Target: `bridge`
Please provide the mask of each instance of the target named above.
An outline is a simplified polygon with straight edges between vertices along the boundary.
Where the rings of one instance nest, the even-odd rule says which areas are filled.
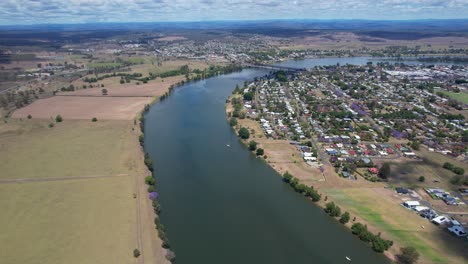
[[[300,72],[308,70],[305,68],[297,68],[282,66],[273,65],[261,64],[252,64],[246,63],[242,65],[244,66],[254,68],[259,68],[264,69],[277,71],[294,72]]]

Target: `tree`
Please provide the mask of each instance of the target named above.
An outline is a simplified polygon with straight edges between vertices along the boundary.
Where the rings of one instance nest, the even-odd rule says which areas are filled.
[[[326,208],[324,209],[326,213],[333,217],[339,217],[341,215],[341,211],[340,207],[335,205],[334,202],[330,202],[326,204]]]
[[[288,172],[286,172],[283,174],[283,178],[282,180],[287,183],[288,183],[292,180],[293,176]]]
[[[96,117],[93,117],[91,121],[93,122],[97,122],[98,121]]]
[[[257,142],[256,142],[252,140],[252,141],[249,142],[249,146],[248,146],[250,151],[253,151],[257,149]]]
[[[411,264],[416,263],[419,258],[419,254],[414,247],[403,247],[405,248],[400,248],[400,253],[396,255],[397,261],[398,263],[403,264]]]
[[[30,114],[26,117],[29,119],[33,118],[32,117]]]
[[[257,157],[258,156],[260,156],[264,155],[264,149],[260,148],[258,148],[256,152]]]
[[[240,137],[243,139],[248,139],[250,135],[250,133],[248,129],[244,127],[241,127],[238,132]]]
[[[424,182],[425,181],[425,177],[424,176],[420,176],[419,179],[420,182]]]
[[[230,126],[233,127],[237,125],[238,123],[237,118],[233,117],[230,119]]]
[[[134,257],[137,258],[141,255],[140,251],[138,249],[134,249],[133,254]]]
[[[145,183],[148,185],[155,185],[156,181],[153,176],[149,175],[150,176],[146,176],[145,179]]]
[[[254,94],[252,92],[248,92],[243,95],[244,100],[249,101],[251,101],[253,98]]]
[[[102,91],[102,95],[105,95],[103,96],[108,95],[108,90],[104,88],[105,89],[100,90]]]
[[[58,123],[63,121],[63,117],[62,119],[61,115],[57,115],[55,119],[56,122]]]
[[[37,68],[42,68],[42,64],[40,63],[38,63],[37,66]]]
[[[379,176],[383,179],[387,179],[390,175],[391,172],[390,165],[389,163],[385,162],[380,169],[379,174]]]
[[[344,224],[348,223],[350,219],[350,215],[349,212],[346,211],[341,217],[339,221],[340,221],[340,223]]]

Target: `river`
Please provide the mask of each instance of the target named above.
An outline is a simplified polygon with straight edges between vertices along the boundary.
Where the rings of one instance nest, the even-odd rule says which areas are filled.
[[[145,149],[155,163],[155,175],[162,209],[161,220],[165,226],[172,248],[176,254],[178,264],[210,264],[267,263],[272,264],[289,263],[293,264],[312,263],[348,263],[344,256],[349,256],[353,263],[389,263],[382,254],[378,254],[339,223],[325,214],[321,209],[283,183],[279,175],[264,162],[254,157],[239,141],[227,122],[225,115],[225,101],[237,84],[242,86],[244,81],[265,75],[268,71],[253,69],[246,69],[242,71],[187,84],[177,88],[169,98],[152,106],[145,118]],[[328,58],[316,60],[290,61],[281,65],[303,67],[327,64],[366,63],[368,58]]]

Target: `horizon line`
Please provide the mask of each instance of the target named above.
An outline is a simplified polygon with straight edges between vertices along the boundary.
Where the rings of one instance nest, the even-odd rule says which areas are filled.
[[[341,21],[345,22],[352,21],[356,21],[383,22],[413,22],[436,21],[468,21],[468,17],[466,18],[431,18],[409,19],[365,19],[353,18],[333,19],[311,18],[286,18],[264,19],[236,19],[214,20],[184,20],[162,21],[123,21],[125,22],[114,21],[104,22],[106,21],[84,22],[75,22],[69,23],[65,22],[49,23],[42,23],[20,24],[0,24],[0,27],[15,26],[38,26],[79,25],[102,24],[170,24],[183,23],[187,24],[194,23],[211,23],[234,22],[260,22],[289,21],[308,21],[312,22]]]

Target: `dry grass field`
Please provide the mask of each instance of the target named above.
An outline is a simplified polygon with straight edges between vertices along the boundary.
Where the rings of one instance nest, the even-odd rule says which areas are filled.
[[[0,124],[0,155],[2,159],[0,166],[0,207],[2,211],[0,218],[0,242],[2,246],[0,253],[1,263],[104,263],[168,263],[154,227],[154,213],[147,195],[144,177],[149,174],[143,163],[143,156],[137,138],[139,131],[132,121],[99,121],[94,123],[89,120],[65,120],[49,129],[47,120],[9,119],[7,123]],[[138,247],[143,254],[138,259],[134,259],[132,251]]]
[[[48,263],[52,264],[71,263],[79,264],[135,263],[132,253],[133,249],[137,247],[136,230],[136,204],[132,196],[133,190],[132,177],[121,177],[86,180],[78,180],[47,182],[29,182],[18,184],[0,184],[0,207],[2,211],[0,218],[1,231],[0,236],[0,243],[2,247],[0,254],[1,262],[6,264],[21,263]]]
[[[56,96],[36,101],[29,105],[15,111],[12,116],[14,118],[26,118],[29,114],[36,118],[46,119],[60,115],[65,119],[82,119],[91,120],[94,116],[99,120],[133,120],[137,114],[143,109],[144,105],[149,103],[153,100],[149,97],[83,97],[61,96]]]
[[[157,79],[149,83],[136,85],[135,83],[127,84],[120,84],[108,85],[104,87],[96,88],[81,89],[71,92],[60,92],[56,95],[63,95],[86,96],[101,96],[105,97],[118,96],[126,96],[133,97],[131,96],[152,97],[158,97],[162,95],[168,91],[168,87],[186,79],[182,76],[177,76],[175,77],[170,77],[163,79]],[[108,96],[102,96],[102,88],[108,90]]]
[[[352,217],[356,216],[357,222],[362,222],[368,224],[370,230],[376,232],[382,232],[383,237],[393,240],[395,244],[391,249],[389,253],[397,254],[400,246],[414,246],[421,255],[421,260],[417,263],[465,263],[468,256],[466,249],[467,243],[452,236],[444,230],[424,219],[412,211],[406,209],[399,205],[405,199],[409,200],[410,198],[406,196],[399,196],[393,190],[380,188],[352,188],[350,189],[321,189],[325,194],[329,196],[329,200],[333,201],[346,210],[349,211]]]

